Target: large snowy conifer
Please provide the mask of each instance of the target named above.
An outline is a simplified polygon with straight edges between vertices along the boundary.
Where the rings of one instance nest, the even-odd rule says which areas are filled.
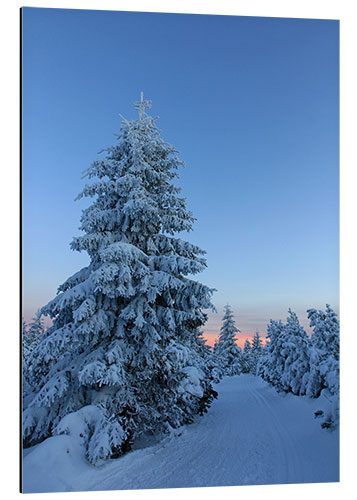
[[[185,199],[178,196],[180,189],[172,183],[182,162],[177,157],[175,148],[162,140],[154,118],[146,114],[146,108],[152,107],[150,101],[141,101],[135,104],[140,119],[123,121],[117,144],[104,150],[104,156],[94,162],[86,172],[89,181],[78,198],[89,197],[95,200],[83,211],[80,228],[85,234],[73,239],[73,250],[88,252],[90,264],[75,274],[59,287],[57,296],[41,310],[54,321],[42,341],[30,357],[32,394],[28,398],[24,412],[24,439],[26,445],[34,444],[56,433],[73,434],[85,444],[89,461],[98,464],[107,457],[119,455],[129,449],[133,440],[145,432],[165,431],[191,421],[194,415],[205,411],[214,395],[202,355],[204,349],[198,329],[207,321],[204,309],[212,307],[210,301],[212,290],[187,276],[201,272],[207,266],[201,249],[174,236],[178,232],[191,230],[194,219],[186,208]]]

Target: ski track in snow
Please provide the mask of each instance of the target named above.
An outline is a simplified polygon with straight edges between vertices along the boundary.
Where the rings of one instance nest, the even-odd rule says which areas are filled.
[[[247,378],[246,381],[251,394],[255,399],[257,404],[261,406],[261,413],[270,423],[270,433],[278,439],[274,446],[278,450],[280,463],[286,465],[281,468],[280,472],[282,475],[280,481],[285,483],[298,482],[304,482],[304,463],[302,457],[298,452],[297,445],[292,439],[286,427],[282,422],[282,419],[277,416],[272,406],[267,399],[260,394],[258,389],[255,387],[251,378]]]
[[[279,394],[259,378],[251,375],[242,375],[224,379],[217,387],[219,395],[205,416],[197,418],[193,424],[183,427],[157,444],[136,450],[96,468],[82,462],[79,468],[66,466],[62,474],[60,466],[56,471],[46,469],[47,460],[41,459],[40,448],[45,442],[35,447],[38,457],[31,460],[32,451],[28,450],[24,463],[24,492],[167,488],[311,482],[339,481],[338,446],[338,432],[328,432],[321,429],[318,420],[313,419],[313,412],[322,406],[320,401],[291,395]],[[67,450],[62,460],[71,460],[74,465],[81,455],[71,457]],[[69,440],[68,436],[58,436],[57,441],[63,437]],[[57,453],[54,445],[52,453]]]

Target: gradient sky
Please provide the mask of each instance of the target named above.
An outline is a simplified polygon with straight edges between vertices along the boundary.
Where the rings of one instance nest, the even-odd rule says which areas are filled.
[[[102,148],[113,144],[121,122],[119,113],[129,119],[137,118],[132,103],[139,99],[140,92],[153,101],[152,114],[157,116],[163,139],[175,145],[186,164],[179,181],[188,205],[197,219],[193,233],[180,235],[206,250],[208,267],[197,279],[217,289],[213,299],[219,314],[210,314],[205,330],[210,343],[219,330],[223,307],[228,301],[234,309],[241,342],[258,328],[264,336],[268,319],[284,319],[290,306],[307,327],[305,310],[310,307],[323,308],[326,302],[339,311],[339,21],[247,17],[160,14],[27,8],[23,12],[23,312],[26,319],[55,295],[58,285],[88,262],[88,256],[70,251],[69,242],[78,234],[79,218],[87,201],[73,202],[83,186],[81,175]]]

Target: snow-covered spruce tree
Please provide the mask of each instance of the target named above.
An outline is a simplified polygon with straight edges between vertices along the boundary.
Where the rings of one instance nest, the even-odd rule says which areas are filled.
[[[28,349],[25,338],[26,338],[27,334],[27,331],[28,327],[23,317],[22,319],[21,329],[22,349],[22,355],[23,361],[27,358],[28,354]]]
[[[217,358],[212,347],[208,345],[206,340],[204,337],[202,332],[199,332],[199,336],[198,339],[199,345],[198,349],[201,356],[204,361],[205,371],[208,375],[211,381],[215,383],[219,382],[221,378],[221,375]],[[214,394],[217,395],[217,393]]]
[[[30,390],[26,374],[28,373],[28,367],[27,360],[30,354],[30,350],[28,346],[27,339],[28,326],[23,317],[22,320],[21,332],[22,346],[22,396],[24,399]]]
[[[309,339],[305,331],[299,322],[297,315],[289,308],[289,314],[285,327],[284,325],[285,337],[282,346],[281,354],[285,360],[283,372],[281,378],[281,382],[283,390],[298,395],[306,394],[306,389],[309,377],[309,372],[310,368],[309,361]]]
[[[282,321],[270,320],[267,329],[267,345],[258,363],[256,373],[279,390],[283,390],[283,387],[281,383],[281,378],[284,372],[285,359],[282,354],[283,345],[285,338],[286,332]]]
[[[257,365],[261,356],[262,356],[263,350],[262,340],[258,331],[257,330],[253,338],[250,356],[250,372],[254,374],[256,374]]]
[[[311,373],[307,392],[310,397],[318,397],[323,389],[329,386],[333,392],[338,392],[339,382],[337,377],[330,377],[330,383],[326,379],[326,375],[331,372],[335,372],[335,367],[337,368],[339,363],[339,322],[336,314],[329,305],[326,305],[326,312],[314,309],[310,309],[307,311],[311,326],[313,330],[311,338]],[[334,368],[331,369],[333,364]]]
[[[216,351],[217,353],[218,349],[219,341],[219,337],[216,337],[214,343],[213,349],[214,353]]]
[[[206,340],[203,335],[203,332],[199,331],[198,336],[197,343],[198,341],[198,347],[193,347],[198,350],[198,351],[204,364],[204,370],[208,375],[211,381],[216,383],[220,381],[219,371],[217,369],[217,363],[216,358],[214,354],[213,349],[210,345],[208,345]],[[215,396],[219,395],[214,391]],[[195,342],[196,344],[196,337]]]
[[[209,354],[206,360],[207,367],[211,377],[213,383],[219,383],[223,376],[223,367],[222,362],[218,354],[217,348],[218,344],[218,338],[216,338],[214,342],[214,347],[207,346],[209,347]]]
[[[280,391],[290,392],[301,395],[306,393],[306,389],[309,378],[309,340],[306,333],[300,324],[297,315],[289,309],[289,315],[285,325],[280,321],[275,321],[271,320],[268,326],[267,335],[268,343],[261,356],[256,372]]]
[[[252,347],[250,342],[247,338],[246,340],[243,347],[242,356],[242,373],[249,373],[251,370],[251,366],[252,360],[251,361],[252,352],[251,354]]]
[[[215,352],[219,359],[222,375],[230,376],[240,374],[242,370],[242,355],[240,347],[236,343],[236,334],[240,331],[236,328],[233,313],[230,306],[226,304],[225,309],[225,313],[223,317],[223,321],[218,340]]]
[[[25,356],[27,358],[40,342],[43,336],[45,329],[43,320],[41,316],[41,312],[37,311],[35,315],[27,326],[23,320],[22,331],[22,338],[24,358]]]
[[[307,394],[311,397],[318,397],[323,390],[328,392],[327,398],[331,400],[331,407],[322,424],[323,427],[336,427],[339,419],[339,336],[340,338],[338,316],[327,303],[325,312],[320,310],[310,309],[307,312],[313,332],[311,338],[310,361],[311,368],[309,381],[307,387]]]
[[[223,372],[223,368],[224,368],[222,360],[220,356],[219,355],[219,351],[218,347],[219,343],[219,339],[220,338],[216,337],[214,343],[214,345],[211,351],[211,371],[213,378],[213,379],[216,383],[220,382],[220,381],[224,375]]]
[[[71,277],[59,287],[57,296],[42,309],[42,313],[51,317],[54,325],[48,329],[42,342],[31,354],[31,383],[33,392],[24,411],[24,441],[26,446],[34,444],[54,434],[63,433],[72,434],[85,445],[90,463],[98,464],[108,457],[118,456],[129,449],[133,441],[144,432],[166,431],[192,421],[195,414],[205,412],[214,395],[202,356],[199,329],[206,321],[204,309],[213,307],[210,301],[213,290],[188,277],[202,271],[207,266],[201,249],[174,236],[178,232],[192,230],[193,216],[186,209],[185,199],[178,197],[180,189],[172,183],[182,162],[177,158],[175,148],[162,140],[154,118],[145,113],[152,103],[142,100],[134,105],[139,113],[139,120],[123,121],[117,144],[105,150],[103,157],[95,161],[85,173],[89,181],[78,198],[90,197],[95,199],[83,212],[80,229],[85,233],[73,240],[71,249],[88,252],[90,264]]]
[[[29,361],[32,352],[40,343],[44,335],[45,329],[43,320],[40,311],[37,312],[28,325],[23,319],[22,324],[22,382],[23,402],[25,402],[27,396],[31,391],[29,381],[31,378],[31,364]]]

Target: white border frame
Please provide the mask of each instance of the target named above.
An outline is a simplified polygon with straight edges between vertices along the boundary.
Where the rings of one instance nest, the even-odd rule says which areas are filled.
[[[354,49],[357,45],[356,34],[357,29],[354,2],[347,0],[268,0],[221,0],[214,5],[200,0],[173,0],[169,2],[154,0],[66,0],[62,1],[42,0],[34,1],[24,6],[89,9],[234,15],[331,19],[340,19],[341,39],[341,282],[342,382],[341,483],[211,488],[66,493],[56,493],[56,499],[87,498],[98,499],[103,497],[112,498],[119,495],[121,499],[157,499],[169,497],[176,500],[182,497],[212,499],[222,495],[228,500],[241,496],[245,499],[278,499],[324,498],[324,500],[351,497],[351,492],[356,490],[355,481],[355,451],[356,447],[355,414],[355,390],[352,385],[354,361],[357,351],[354,319],[357,248],[356,241],[356,169],[357,165],[356,150],[356,67]],[[3,273],[1,287],[2,361],[1,365],[2,399],[1,425],[2,435],[1,453],[4,471],[2,485],[3,493],[10,499],[18,497],[19,429],[18,361],[19,271],[18,247],[19,243],[19,161],[16,153],[19,149],[19,9],[23,4],[17,0],[8,0],[2,10],[0,32],[2,52],[1,106],[2,170],[2,192],[0,197],[2,220],[1,252]],[[36,499],[52,498],[47,494],[35,494],[30,497]]]

